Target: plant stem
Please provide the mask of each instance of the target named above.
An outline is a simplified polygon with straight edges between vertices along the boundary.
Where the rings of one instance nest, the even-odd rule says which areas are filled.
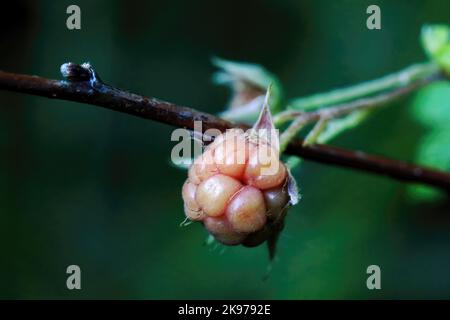
[[[239,124],[234,124],[210,114],[198,111],[194,109],[180,106],[153,98],[145,97],[106,85],[97,77],[93,78],[93,73],[88,81],[67,81],[53,80],[29,75],[17,74],[0,71],[0,89],[57,99],[73,101],[98,106],[143,118],[157,121],[175,126],[194,129],[194,121],[201,121],[203,130],[214,128],[224,131],[231,128],[239,127],[247,130],[250,126]],[[286,148],[286,153],[314,161],[392,177],[399,180],[430,185],[450,192],[450,173],[426,168],[382,157],[342,149],[327,145],[316,144],[312,146],[303,146],[303,140],[294,138]]]
[[[309,132],[304,141],[304,145],[306,146],[315,144],[319,136],[326,127],[328,122],[331,119],[327,118],[320,118],[311,131]]]
[[[373,94],[386,90],[393,89],[405,86],[419,79],[428,77],[439,72],[439,68],[434,62],[425,62],[427,63],[416,64],[408,67],[402,70],[380,78],[344,88],[336,89],[328,92],[316,94],[307,97],[295,99],[291,101],[289,108],[297,110],[308,110],[328,105],[335,104]]]
[[[285,150],[290,141],[292,141],[301,129],[309,122],[309,118],[298,116],[291,124],[280,136],[280,153],[283,153]]]
[[[281,151],[285,150],[290,141],[293,139],[304,126],[310,123],[324,119],[330,120],[336,118],[358,111],[365,110],[369,110],[383,106],[399,98],[404,96],[425,85],[442,78],[438,74],[431,77],[424,78],[411,83],[407,86],[395,89],[389,92],[366,98],[363,98],[346,103],[307,112],[304,111],[288,110],[277,115],[274,120],[276,125],[279,125],[291,119],[295,119],[280,137],[280,149]],[[312,143],[316,141],[308,141],[308,143]],[[317,139],[319,135],[314,137]]]

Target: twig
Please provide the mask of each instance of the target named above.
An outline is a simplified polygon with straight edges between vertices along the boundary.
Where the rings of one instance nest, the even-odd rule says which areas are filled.
[[[313,128],[304,139],[304,145],[306,146],[310,145],[315,144],[317,139],[326,126],[330,118],[322,117],[324,118],[320,118]]]
[[[287,145],[292,138],[297,135],[300,130],[306,125],[312,122],[319,121],[323,119],[329,120],[343,116],[356,111],[373,109],[381,107],[411,93],[412,92],[425,85],[442,78],[442,74],[438,73],[423,79],[417,80],[404,87],[393,90],[386,93],[382,93],[371,97],[358,99],[350,102],[311,111],[305,111],[289,110],[281,112],[274,117],[275,124],[280,125],[292,119],[295,119],[283,133],[280,138],[280,142],[281,150],[284,150]],[[307,141],[313,143],[314,141]]]
[[[408,182],[425,184],[440,188],[450,193],[450,175],[449,173],[418,166],[395,160],[391,160],[380,156],[371,155],[360,151],[355,152],[327,145],[317,144],[310,146],[302,147],[303,141],[297,139],[287,146],[286,153],[314,161],[330,165],[335,165],[382,175],[388,176],[395,179]]]
[[[336,89],[325,93],[313,94],[315,95],[294,99],[291,103],[291,108],[298,110],[306,110],[324,106],[343,102],[378,93],[386,90],[400,88],[409,84],[419,79],[425,78],[439,72],[439,68],[434,62],[425,62],[427,63],[416,64],[394,73],[385,76],[378,79],[372,80],[348,87]]]
[[[304,117],[309,122],[316,121],[324,117],[329,118],[329,119],[343,116],[357,110],[377,108],[409,94],[419,88],[432,82],[443,78],[441,74],[437,73],[429,77],[415,81],[408,85],[407,86],[366,98],[357,99],[350,102],[340,104],[312,111],[306,111],[288,110],[278,113],[274,120],[277,125],[281,124],[289,120],[298,118],[299,117]]]
[[[93,69],[89,65],[90,76],[89,81],[82,77],[82,71],[78,77],[75,70],[77,65],[73,65],[73,71],[69,65],[64,65],[70,69],[62,71],[72,71],[76,74],[64,73],[69,80],[59,81],[33,76],[11,73],[0,71],[0,89],[13,91],[56,99],[79,102],[94,105],[176,126],[190,129],[194,129],[194,121],[202,121],[202,129],[216,128],[222,131],[234,127],[248,129],[248,125],[238,125],[219,118],[213,115],[153,98],[148,98],[106,85],[99,78]],[[354,152],[326,145],[303,146],[303,140],[295,139],[286,147],[286,153],[322,163],[335,165],[388,176],[403,181],[421,183],[440,188],[450,192],[450,173],[425,168],[398,161],[370,155],[360,152]]]

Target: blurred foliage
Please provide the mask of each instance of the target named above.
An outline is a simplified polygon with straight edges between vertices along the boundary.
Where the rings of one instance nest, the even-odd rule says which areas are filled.
[[[450,27],[446,25],[427,25],[422,28],[422,35],[421,39],[425,50],[429,57],[437,62],[444,70],[450,74]]]
[[[205,298],[301,299],[326,298],[450,298],[450,208],[448,197],[429,203],[412,203],[408,185],[387,178],[306,161],[295,172],[303,200],[289,212],[286,229],[280,239],[278,257],[268,280],[262,280],[268,265],[266,248],[216,248],[203,245],[206,234],[198,224],[178,227],[184,218],[180,193],[186,173],[169,165],[171,127],[90,106],[0,91],[0,234],[2,257],[0,264],[0,298],[128,298],[151,299],[174,298],[190,299]],[[6,10],[1,10],[0,29],[1,69],[58,78],[60,65],[68,61],[79,62],[90,61],[106,82],[139,93],[194,107],[213,113],[223,111],[228,99],[227,89],[213,86],[211,79],[214,69],[209,60],[214,56],[263,65],[279,77],[288,99],[379,77],[425,59],[419,44],[420,27],[426,23],[445,23],[449,21],[450,3],[436,0],[378,1],[382,14],[382,30],[367,30],[366,24],[368,0],[318,1],[274,0],[226,1],[150,1],[122,0],[76,1],[82,11],[82,30],[70,31],[65,28],[67,0],[55,1],[12,1]],[[376,113],[368,121],[334,140],[336,145],[411,161],[425,152],[440,167],[448,157],[448,134],[444,133],[444,117],[448,117],[448,84],[437,84]],[[65,288],[66,266],[78,264],[82,271],[82,291],[70,291]],[[366,287],[366,267],[377,263],[382,269],[382,291],[369,291]],[[425,121],[438,111],[433,123]]]
[[[413,114],[416,118],[428,130],[422,136],[418,142],[416,162],[439,169],[446,171],[450,171],[450,132],[449,128],[450,118],[450,83],[442,81],[431,85],[425,88],[418,93],[412,107]],[[420,200],[435,200],[446,195],[435,189],[423,186],[416,185],[409,187],[414,198]]]

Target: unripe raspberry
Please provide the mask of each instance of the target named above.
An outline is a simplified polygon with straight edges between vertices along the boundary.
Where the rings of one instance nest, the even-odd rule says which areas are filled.
[[[197,158],[192,165],[189,171],[189,176],[190,182],[195,183],[193,184],[198,184],[209,177],[219,172],[214,164],[212,149],[207,149],[204,153]]]
[[[221,174],[216,174],[201,182],[197,187],[195,199],[199,207],[202,208],[203,212],[209,216],[219,216],[223,214],[227,208],[230,198],[241,189],[242,185],[239,181],[231,177]]]
[[[286,167],[279,160],[277,151],[269,145],[265,144],[256,145],[250,144],[249,149],[249,159],[244,174],[244,180],[251,185],[261,189],[266,189],[279,186],[286,180]],[[270,170],[270,167],[277,168],[277,171],[272,174],[260,174],[265,170]],[[264,161],[263,163],[261,157]]]
[[[287,210],[286,205],[289,201],[289,196],[285,188],[275,188],[269,189],[264,191],[264,197],[267,208],[267,212],[266,213],[268,217],[274,220],[280,218],[283,210]]]
[[[207,147],[204,153],[195,160],[189,170],[188,180],[184,184],[182,192],[186,216],[190,219],[196,221],[202,221],[206,229],[218,241],[227,245],[243,244],[247,246],[257,246],[282,229],[284,215],[289,202],[287,187],[289,177],[285,166],[280,160],[276,149],[264,140],[260,141],[241,131],[230,130],[216,138],[214,142]]]
[[[206,228],[210,234],[214,236],[216,240],[226,245],[236,245],[241,243],[245,239],[247,235],[243,233],[236,232],[232,227],[229,222],[225,215],[220,217],[206,217],[203,222]]]
[[[263,195],[260,190],[250,186],[244,186],[229,202],[226,211],[226,215],[231,225],[236,232],[249,233],[260,230],[266,223],[266,207]]]
[[[203,211],[200,208],[195,199],[197,187],[198,186],[192,183],[188,180],[184,183],[182,191],[182,195],[184,202],[184,209],[187,217],[191,220],[198,221],[202,221],[205,215]]]

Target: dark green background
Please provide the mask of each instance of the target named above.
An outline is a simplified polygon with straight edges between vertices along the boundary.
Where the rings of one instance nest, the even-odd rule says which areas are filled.
[[[224,249],[203,246],[206,233],[199,224],[180,229],[179,224],[184,219],[180,190],[187,173],[170,165],[172,127],[91,106],[0,91],[0,298],[121,298],[158,299],[165,298],[288,299],[321,298],[450,298],[450,207],[446,199],[430,203],[412,201],[405,184],[383,177],[307,162],[295,172],[304,199],[289,212],[286,229],[279,242],[278,258],[268,279],[262,280],[268,265],[266,247],[251,249],[236,247]],[[227,89],[213,86],[210,79],[214,69],[210,62],[212,56],[241,61],[260,63],[279,76],[290,98],[378,77],[425,59],[418,38],[422,23],[450,22],[450,1],[209,1],[49,1],[13,1],[0,12],[0,69],[57,78],[61,63],[90,61],[106,82],[136,92],[215,113],[223,110],[228,98]],[[410,115],[408,99],[376,114],[362,126],[340,137],[334,144],[414,162],[418,144],[426,129]],[[373,263],[382,268],[382,291],[369,291],[366,287],[366,267]],[[82,12],[82,30],[69,32],[66,27],[66,6],[78,4]],[[66,290],[66,266],[78,264],[82,271],[82,291]],[[366,27],[367,5],[379,4],[382,12],[382,31],[369,31]]]

